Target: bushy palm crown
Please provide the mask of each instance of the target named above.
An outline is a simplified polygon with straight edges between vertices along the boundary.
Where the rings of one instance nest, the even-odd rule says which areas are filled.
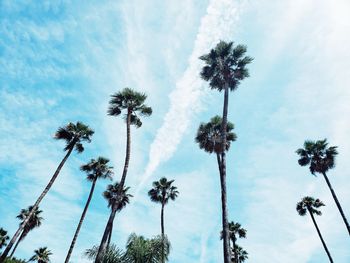
[[[111,245],[107,247],[105,253],[104,251],[103,257],[101,263],[125,263],[124,254],[122,250],[118,248],[115,244],[111,244]],[[84,254],[87,258],[91,260],[95,260],[98,253],[99,247],[99,246],[94,245],[91,249],[87,249]]]
[[[169,199],[174,200],[175,200],[179,193],[176,186],[172,186],[173,180],[168,181],[167,178],[163,177],[158,181],[154,181],[152,185],[153,185],[153,189],[149,190],[148,194],[150,198],[153,202],[159,202],[157,203],[167,204],[169,200]]]
[[[229,227],[230,239],[236,241],[238,235],[239,238],[246,238],[246,233],[247,233],[246,229],[242,228],[240,223],[236,223],[232,221],[230,222],[229,223]],[[221,230],[221,240],[223,237],[223,233]]]
[[[73,145],[75,149],[78,153],[84,152],[84,148],[82,142],[84,141],[91,142],[91,137],[94,133],[95,132],[86,125],[80,122],[75,123],[77,124],[71,123],[70,123],[63,127],[60,127],[55,134],[54,138],[60,140],[64,140],[66,141],[66,145],[64,149],[65,151],[69,150]]]
[[[51,251],[46,248],[48,247],[43,247],[36,250],[34,252],[35,254],[31,257],[29,261],[37,261],[39,263],[46,263],[50,262],[49,256],[52,255]]]
[[[150,116],[152,113],[152,108],[144,104],[145,100],[146,100],[147,96],[146,94],[135,91],[129,88],[126,88],[119,92],[118,92],[111,96],[112,97],[109,103],[110,105],[108,110],[108,114],[113,116],[117,116],[121,114],[124,109],[131,114],[130,118],[131,124],[136,126],[138,128],[142,126],[142,123],[139,116]],[[127,118],[127,114],[125,114],[125,119]]]
[[[310,165],[309,168],[311,173],[315,175],[315,172],[320,173],[326,173],[330,169],[335,168],[335,157],[338,153],[337,151],[337,147],[335,146],[328,147],[327,139],[322,140],[315,141],[304,141],[304,148],[299,148],[296,152],[300,157],[298,163],[302,166]]]
[[[113,173],[112,169],[114,168],[112,166],[108,166],[109,160],[109,159],[102,157],[98,157],[97,160],[93,159],[91,159],[89,163],[86,164],[81,166],[80,169],[85,172],[86,172],[88,181],[93,181],[98,179],[101,178],[106,179],[104,178],[112,179]]]
[[[305,196],[301,201],[297,203],[296,209],[299,215],[303,216],[306,215],[307,211],[308,211],[313,214],[320,215],[322,215],[321,211],[318,210],[319,207],[325,206],[323,202],[318,199],[314,199],[313,197]]]
[[[235,90],[244,78],[249,77],[249,73],[246,67],[247,64],[251,63],[253,59],[248,56],[244,56],[247,50],[246,46],[242,45],[238,45],[234,47],[233,42],[228,42],[220,41],[215,48],[211,50],[208,54],[201,56],[200,59],[204,61],[206,65],[202,69],[200,74],[203,79],[209,82],[211,88],[221,91],[224,89],[227,84],[231,91]]]
[[[160,263],[162,258],[162,251],[164,245],[164,254],[166,261],[170,251],[170,244],[166,237],[157,236],[157,237],[151,239],[147,239],[142,236],[138,236],[134,233],[129,236],[126,246],[125,262],[130,263]]]
[[[213,153],[213,152],[218,153],[222,152],[221,134],[222,118],[219,116],[215,116],[207,123],[201,123],[197,131],[197,136],[196,134],[195,140],[199,145],[200,149],[204,149],[206,152]],[[226,143],[226,151],[230,149],[231,142],[235,141],[237,138],[236,134],[232,130],[234,129],[234,125],[229,121],[227,124],[226,134],[227,138]]]
[[[2,228],[0,228],[0,249],[4,246],[8,245],[7,244],[7,241],[9,238],[8,234],[7,236],[7,231],[6,231]]]
[[[234,251],[236,254],[238,258],[238,263],[246,262],[245,261],[247,258],[248,260],[248,253],[241,247],[237,245],[235,245]],[[233,259],[235,258],[232,258],[232,262],[237,262]]]
[[[27,235],[29,231],[40,226],[43,219],[40,215],[42,212],[43,211],[38,209],[40,208],[36,208],[34,212],[30,218],[28,222],[24,228],[23,233],[21,236],[21,240],[22,239]],[[30,206],[26,209],[21,209],[20,214],[16,217],[21,220],[20,226],[23,222],[24,222],[32,210],[34,206]]]
[[[112,207],[117,204],[117,208],[116,206],[117,211],[121,211],[129,202],[129,198],[134,197],[132,195],[127,193],[130,188],[131,187],[125,187],[122,191],[121,196],[119,196],[119,182],[117,182],[113,184],[109,184],[107,187],[107,190],[103,192],[104,199],[105,198],[108,202],[108,207]]]

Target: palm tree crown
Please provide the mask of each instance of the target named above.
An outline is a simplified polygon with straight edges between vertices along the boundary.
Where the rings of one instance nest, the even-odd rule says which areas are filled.
[[[138,115],[145,116],[150,116],[152,113],[152,108],[144,104],[145,100],[146,100],[147,96],[146,94],[135,91],[129,88],[126,88],[119,92],[118,92],[111,96],[112,97],[109,103],[110,105],[108,110],[108,114],[113,116],[117,116],[121,114],[122,110],[127,110],[127,114],[131,114],[130,119],[130,124],[134,125],[138,128],[142,126],[142,123]]]
[[[322,215],[322,212],[317,209],[323,206],[325,206],[323,202],[318,199],[314,199],[313,197],[305,196],[301,201],[297,203],[296,209],[300,216],[302,216],[306,215],[307,211],[308,211],[313,214],[320,215]]]
[[[8,234],[7,236],[7,231],[2,228],[0,228],[0,249],[4,246],[8,245],[7,244],[7,241],[9,238]]]
[[[220,41],[215,48],[211,50],[208,54],[201,56],[200,59],[204,61],[206,65],[202,69],[200,74],[203,79],[209,82],[211,88],[221,91],[225,89],[225,85],[228,85],[231,91],[235,90],[244,78],[249,77],[249,73],[246,67],[247,64],[251,63],[253,59],[248,56],[244,56],[247,50],[246,46],[242,45],[238,45],[234,48],[233,42],[228,42]]]
[[[174,200],[175,200],[179,193],[176,186],[172,186],[173,180],[168,181],[167,178],[163,177],[158,181],[153,182],[153,189],[149,190],[148,194],[153,202],[159,202],[157,203],[167,204],[169,200],[169,199]]]
[[[87,173],[87,178],[89,181],[93,181],[98,179],[100,178],[104,179],[109,178],[107,179],[112,179],[113,171],[113,167],[112,166],[108,166],[109,160],[109,159],[102,157],[98,157],[97,160],[93,159],[90,160],[90,162],[80,167],[81,170]]]
[[[315,172],[320,173],[326,173],[330,169],[335,168],[335,157],[338,153],[337,150],[337,146],[328,147],[327,139],[322,140],[315,141],[304,141],[304,148],[301,148],[296,151],[300,158],[297,162],[302,166],[310,165],[309,168],[311,173],[315,175]]]
[[[238,260],[235,261],[234,257],[232,260],[232,262],[236,262],[240,263],[245,262],[246,259],[248,259],[248,255],[247,251],[246,251],[241,247],[237,245],[235,245],[234,249],[234,253],[232,254],[236,255]]]
[[[125,187],[122,191],[121,195],[119,195],[119,182],[117,182],[113,184],[109,184],[107,187],[107,190],[103,192],[104,199],[105,198],[108,202],[108,207],[113,207],[113,205],[117,205],[116,209],[117,211],[121,211],[129,202],[130,198],[133,197],[132,195],[127,193],[130,188],[131,187]]]
[[[222,152],[221,133],[222,122],[222,118],[218,115],[211,118],[210,122],[206,123],[201,123],[197,131],[197,136],[196,134],[195,140],[199,145],[200,149],[204,149],[207,153],[212,153],[214,152],[218,154]],[[235,125],[228,121],[226,131],[226,151],[228,151],[232,142],[236,140],[237,138],[236,134],[232,131]]]
[[[34,251],[35,254],[31,257],[29,261],[37,261],[39,263],[46,263],[50,262],[49,256],[52,255],[51,251],[46,248],[48,247],[43,247]]]
[[[40,208],[37,208],[31,216],[28,222],[24,228],[23,232],[20,239],[22,240],[28,233],[31,230],[40,226],[43,219],[40,215],[42,212],[43,211],[38,209]],[[20,226],[23,222],[24,222],[32,210],[34,206],[30,206],[26,209],[22,209],[17,217],[17,218],[21,220]]]
[[[64,149],[66,151],[70,149],[71,147],[75,147],[75,150],[79,153],[83,152],[84,148],[82,142],[84,141],[91,142],[91,137],[94,133],[95,132],[86,125],[80,122],[75,123],[77,124],[71,123],[70,123],[63,127],[60,127],[55,134],[54,138],[60,140],[64,140],[66,141],[66,145]]]
[[[232,241],[236,241],[237,239],[237,235],[240,238],[246,238],[247,229],[242,228],[240,223],[236,223],[232,221],[230,222],[229,223],[229,228],[230,238]],[[223,233],[221,230],[221,240],[223,237]]]

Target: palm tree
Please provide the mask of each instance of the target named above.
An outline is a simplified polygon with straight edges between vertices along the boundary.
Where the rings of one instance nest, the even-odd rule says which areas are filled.
[[[81,226],[83,222],[91,200],[95,187],[96,183],[98,179],[112,179],[113,172],[112,169],[114,168],[108,165],[109,161],[107,158],[102,157],[98,157],[97,160],[91,159],[89,163],[81,166],[82,171],[86,172],[88,181],[92,182],[92,186],[85,206],[79,222],[75,233],[68,252],[64,263],[68,263],[78,236]]]
[[[316,200],[312,197],[306,196],[301,201],[297,203],[296,209],[300,216],[304,216],[308,213],[309,213],[311,217],[318,234],[325,250],[331,263],[333,262],[333,260],[328,249],[319,229],[314,217],[314,214],[319,216],[323,213],[317,209],[321,207],[325,206],[321,200],[317,199]]]
[[[236,243],[237,239],[237,235],[239,238],[246,238],[246,233],[247,233],[246,229],[242,228],[241,225],[241,224],[231,221],[230,223],[229,221],[229,235],[230,239],[232,242],[232,250],[234,254],[234,257],[236,261],[233,262],[238,263],[239,257],[236,253],[237,250],[234,248],[238,245]],[[223,237],[223,231],[221,231],[221,240]]]
[[[222,216],[223,238],[224,263],[230,263],[229,235],[228,222],[227,200],[226,187],[226,152],[222,149],[225,149],[227,139],[226,135],[227,127],[228,103],[229,97],[229,90],[233,91],[238,88],[241,81],[247,77],[249,77],[249,73],[246,67],[248,64],[252,62],[252,58],[248,56],[245,56],[246,51],[246,47],[242,45],[233,46],[233,42],[228,42],[221,41],[208,53],[199,58],[204,61],[206,65],[202,69],[200,75],[205,81],[209,81],[209,84],[212,89],[216,89],[220,91],[224,90],[224,100],[221,131],[221,142],[222,146],[220,166],[220,174],[222,201]]]
[[[125,263],[125,257],[124,252],[120,249],[114,244],[111,244],[111,245],[107,247],[105,253],[103,254],[102,263]],[[87,258],[91,260],[95,260],[98,252],[98,246],[94,246],[91,248],[86,250],[84,254]]]
[[[49,256],[52,255],[51,251],[46,248],[48,247],[43,247],[34,251],[35,254],[28,260],[31,261],[36,261],[38,263],[46,263],[50,262]]]
[[[169,200],[175,200],[179,193],[176,188],[178,187],[172,186],[173,180],[168,181],[167,178],[163,177],[158,181],[154,181],[153,184],[153,189],[149,190],[148,194],[151,200],[151,201],[162,204],[161,205],[161,235],[164,239],[165,238],[164,227],[164,208],[166,204],[167,204]],[[165,258],[163,255],[162,262],[164,263]]]
[[[26,225],[19,238],[10,255],[10,258],[12,258],[20,242],[26,237],[29,232],[35,228],[40,227],[43,219],[40,215],[43,211],[38,209],[40,208],[38,207],[31,216],[31,217]],[[20,226],[23,222],[25,221],[33,209],[33,206],[29,206],[28,209],[22,209],[17,217],[17,218],[21,220]]]
[[[304,148],[299,148],[296,152],[300,157],[298,163],[302,166],[309,165],[310,172],[314,175],[317,173],[321,173],[323,176],[330,190],[334,200],[342,217],[350,236],[350,228],[349,224],[336,195],[326,173],[330,169],[335,168],[335,157],[338,153],[337,150],[337,146],[328,147],[327,139],[323,140],[313,141],[304,141]]]
[[[101,248],[101,244],[98,251],[98,252],[96,256],[96,262],[102,263],[103,254],[104,254],[107,247],[109,247],[110,242],[112,233],[113,226],[113,222],[116,214],[116,212],[120,212],[129,202],[130,198],[133,197],[132,195],[127,193],[130,188],[131,187],[124,187],[120,195],[120,186],[119,182],[116,182],[116,183],[108,185],[106,190],[103,194],[104,198],[108,201],[108,205],[111,209],[111,213],[104,232],[107,236],[106,242],[104,243],[105,247],[102,251]]]
[[[167,261],[170,250],[170,243],[166,237],[158,236],[151,239],[144,238],[143,236],[138,236],[134,233],[129,236],[126,246],[125,259],[127,263],[161,263],[165,258]]]
[[[232,263],[236,263],[236,262],[240,263],[245,262],[246,259],[248,259],[248,253],[241,247],[237,245],[235,245],[233,251],[234,257],[232,259]]]
[[[9,238],[8,234],[7,236],[7,231],[2,228],[0,228],[0,249],[4,246],[6,246],[7,242],[7,241]]]
[[[146,94],[135,91],[129,88],[122,89],[123,90],[112,95],[109,104],[108,114],[112,116],[119,116],[124,109],[126,112],[125,117],[127,134],[126,143],[126,150],[124,166],[120,183],[119,184],[119,193],[122,193],[124,186],[126,178],[129,165],[130,158],[131,140],[131,124],[138,128],[142,126],[142,122],[139,116],[150,116],[152,113],[152,108],[147,106],[144,102],[147,98]],[[99,247],[99,251],[96,259],[96,263],[100,263],[102,256],[103,252],[106,247],[111,234],[111,229],[106,227]],[[114,211],[114,216],[116,212],[116,208],[112,207],[112,211]],[[118,206],[117,201],[114,206]],[[122,195],[119,200],[120,202],[122,199]]]
[[[0,258],[0,263],[3,263],[4,260],[19,236],[28,222],[31,215],[37,208],[42,200],[50,189],[56,179],[69,156],[74,149],[79,153],[84,152],[83,141],[91,142],[91,136],[95,133],[88,126],[80,122],[75,123],[77,124],[70,123],[64,127],[60,127],[55,134],[54,138],[58,140],[63,140],[67,143],[63,151],[68,151],[58,166],[55,172],[47,185],[33,206],[33,210],[23,222],[14,235],[10,241],[10,242],[2,254]]]
[[[27,261],[22,259],[18,259],[14,257],[12,258],[7,257],[4,262],[7,263],[27,263]]]

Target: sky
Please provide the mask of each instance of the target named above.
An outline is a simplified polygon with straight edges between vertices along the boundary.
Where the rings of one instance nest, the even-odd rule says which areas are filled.
[[[52,139],[56,129],[70,122],[82,121],[96,131],[83,154],[72,154],[51,190],[40,205],[44,219],[42,226],[32,231],[17,248],[16,257],[28,259],[38,247],[47,246],[52,252],[52,262],[63,262],[91,186],[78,167],[93,158],[104,156],[110,159],[115,171],[113,182],[120,179],[124,159],[126,130],[124,120],[106,115],[110,95],[127,87],[146,93],[148,105],[153,108],[152,116],[144,119],[141,129],[132,128],[132,143],[130,167],[126,183],[134,197],[129,205],[116,217],[112,241],[122,248],[131,232],[150,237],[160,233],[160,206],[151,202],[147,194],[152,182],[164,176],[173,180],[180,193],[178,198],[165,207],[165,230],[172,244],[170,263],[198,262],[209,263],[222,262],[222,247],[219,237],[221,217],[219,179],[215,157],[200,150],[193,140],[199,124],[222,112],[223,94],[210,89],[198,76],[203,63],[197,57],[206,53],[221,40],[247,45],[247,53],[255,59],[249,67],[250,75],[230,97],[229,120],[234,123],[237,137],[227,156],[227,182],[229,219],[240,222],[247,231],[247,238],[238,242],[250,253],[247,262],[320,263],[327,262],[327,258],[310,218],[298,216],[295,204],[307,195],[319,198],[327,205],[322,208],[323,215],[316,218],[335,263],[350,262],[350,242],[343,222],[323,178],[312,176],[306,167],[299,167],[295,152],[306,139],[316,140],[328,138],[330,144],[339,146],[336,167],[328,174],[348,220],[350,216],[349,173],[350,143],[350,88],[350,54],[348,50],[350,43],[350,2],[346,0],[258,0],[199,0],[165,1],[158,0],[84,1],[54,0],[50,1],[0,0],[0,225],[12,235],[18,227],[16,216],[20,210],[34,203],[64,155],[62,142]],[[100,242],[109,214],[102,192],[111,181],[99,181],[71,259],[73,263],[90,262],[82,255],[85,250]]]

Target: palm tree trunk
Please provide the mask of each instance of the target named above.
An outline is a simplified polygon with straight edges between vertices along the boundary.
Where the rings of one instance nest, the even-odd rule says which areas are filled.
[[[326,174],[327,173],[323,173],[324,179],[325,179],[328,186],[330,190],[334,200],[342,217],[348,231],[348,232],[350,236],[350,227],[348,222],[343,211],[341,206],[330,182]]]
[[[221,133],[222,146],[221,159],[221,168],[220,175],[221,191],[222,213],[223,240],[224,263],[230,263],[230,258],[229,237],[228,214],[227,207],[227,202],[226,179],[226,141],[227,141],[226,137],[227,125],[228,105],[229,93],[229,88],[227,84],[225,84],[224,99],[222,128]]]
[[[113,230],[113,221],[112,224],[111,229],[108,236],[107,245],[106,247],[108,248],[110,246],[111,238]]]
[[[68,252],[65,261],[65,263],[68,263],[74,248],[79,232],[85,217],[87,211],[91,200],[92,198],[96,183],[97,178],[95,177],[92,183],[91,189],[85,206],[79,222],[72,241]]]
[[[116,207],[118,206],[113,206],[110,216],[108,221],[102,238],[97,255],[95,261],[95,263],[101,263],[103,258],[103,254],[104,254],[107,247],[107,241],[109,238],[109,234],[111,237],[111,232],[113,224],[113,222],[117,211]]]
[[[313,215],[311,211],[308,208],[308,211],[311,217],[316,229],[318,234],[320,238],[324,248],[328,256],[330,262],[333,263],[333,260],[327,247],[325,241],[324,241],[320,231]]]
[[[33,206],[32,210],[30,212],[27,217],[20,226],[16,232],[3,252],[0,258],[0,263],[3,263],[9,252],[22,231],[27,224],[29,220],[32,216],[38,207],[40,203],[50,189],[60,172],[66,161],[70,155],[75,146],[75,142],[73,142],[67,153],[60,163],[50,181]]]
[[[130,132],[131,116],[132,111],[128,109],[126,126],[127,128],[127,138],[126,149],[126,153],[123,171],[120,183],[119,185],[118,194],[121,195],[125,182],[127,174],[129,163],[130,158],[131,138]],[[107,236],[110,234],[111,236],[111,231],[113,226],[113,222],[116,212],[113,208],[103,236],[100,244],[98,253],[96,257],[95,263],[100,263],[102,259],[102,256],[107,246],[108,241],[111,237]],[[115,202],[119,202],[122,200],[118,200]],[[114,206],[116,207],[119,205],[117,204]]]
[[[18,240],[11,253],[9,257],[10,258],[12,258],[19,244],[22,240],[24,237],[25,235],[23,230]]]
[[[164,202],[162,202],[161,215],[161,228],[162,244],[162,263],[165,263],[165,257],[164,248],[165,250],[164,243],[165,232],[164,229]]]

